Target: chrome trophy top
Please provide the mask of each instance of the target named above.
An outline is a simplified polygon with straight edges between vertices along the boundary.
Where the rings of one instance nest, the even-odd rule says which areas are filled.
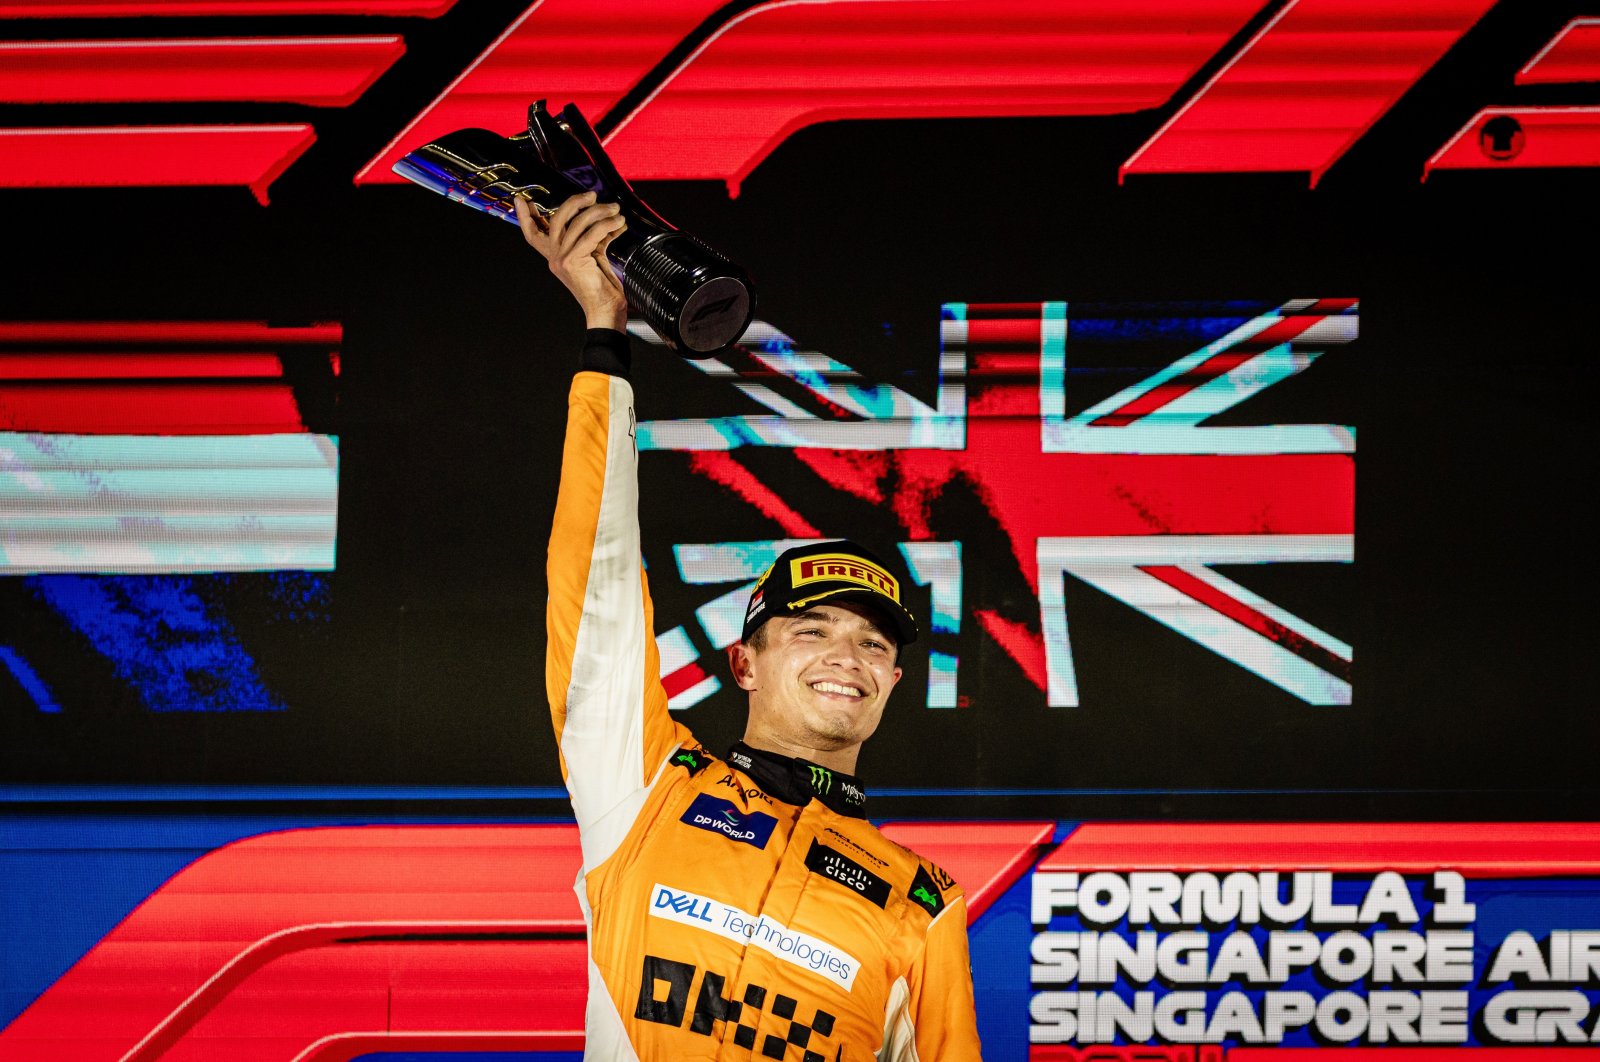
[[[617,170],[590,125],[572,103],[553,115],[541,99],[528,108],[528,130],[508,137],[474,127],[449,133],[408,153],[392,167],[398,175],[473,208],[518,225],[514,199],[526,199],[539,219],[547,217],[570,196],[592,190],[600,203],[619,203],[628,227],[610,243],[606,253],[622,281],[630,308],[644,318],[671,348],[688,357],[706,356],[738,340],[755,311],[755,290],[747,271],[691,234],[675,228],[644,203]]]

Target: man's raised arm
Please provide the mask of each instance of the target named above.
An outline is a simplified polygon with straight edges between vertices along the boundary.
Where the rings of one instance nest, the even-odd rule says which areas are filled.
[[[630,827],[654,775],[672,749],[690,735],[668,715],[653,632],[653,614],[642,566],[637,508],[637,471],[632,390],[627,378],[626,304],[617,280],[604,259],[605,244],[623,228],[614,206],[595,206],[591,195],[571,199],[547,219],[536,217],[525,202],[517,203],[525,237],[549,262],[552,273],[575,295],[589,325],[580,370],[572,382],[557,504],[549,548],[546,683],[564,775],[583,836],[585,870],[592,869],[609,857]]]

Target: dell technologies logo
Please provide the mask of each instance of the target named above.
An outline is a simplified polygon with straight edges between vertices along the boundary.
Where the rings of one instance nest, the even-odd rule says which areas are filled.
[[[764,913],[753,914],[719,900],[657,883],[653,888],[648,908],[649,916],[710,933],[740,945],[761,949],[780,960],[817,975],[849,992],[861,965],[857,958],[828,940],[789,928]]]
[[[658,885],[653,904],[653,908],[674,911],[680,918],[708,922],[714,921],[710,913],[713,900],[686,893],[677,893],[666,887]]]

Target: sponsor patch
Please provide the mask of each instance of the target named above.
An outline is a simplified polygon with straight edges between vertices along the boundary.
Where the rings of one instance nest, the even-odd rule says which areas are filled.
[[[838,840],[846,846],[862,855],[881,868],[887,868],[889,864],[886,860],[880,858],[842,832],[832,827],[826,827],[824,831]]]
[[[688,1016],[688,1032],[710,1037],[719,1022],[726,1022],[721,1040],[731,1038],[738,1047],[755,1052],[758,1035],[764,1035],[759,1053],[766,1058],[784,1059],[791,1044],[803,1049],[802,1062],[825,1062],[830,1052],[824,1038],[831,1037],[837,1020],[833,1014],[755,982],[749,982],[737,999],[732,991],[722,995],[733,979],[708,968],[704,972],[701,991],[696,994],[693,1011],[689,1010],[690,989],[700,969],[694,964],[647,954],[642,962],[640,992],[634,1018],[682,1029]],[[787,1030],[762,1017],[769,1012],[779,1023],[787,1022]],[[832,1053],[836,1061],[842,1054],[842,1047]],[[761,1027],[772,1027],[775,1031],[761,1034]]]
[[[926,868],[919,866],[908,893],[908,899],[935,917],[943,910],[945,903],[942,892]]]
[[[733,840],[761,849],[765,848],[777,821],[773,816],[758,812],[744,811],[732,802],[706,794],[699,794],[679,820],[693,827],[719,833]]]
[[[718,781],[718,785],[734,789],[748,802],[752,800],[760,800],[770,805],[773,799],[756,786],[747,786],[731,773],[727,773]]]
[[[711,757],[701,748],[694,748],[684,747],[676,751],[670,759],[672,764],[685,768],[691,776],[696,774],[711,762]]]
[[[764,915],[756,916],[717,900],[682,890],[673,889],[658,883],[652,889],[649,908],[650,916],[709,932],[740,944],[759,948],[786,962],[825,978],[848,991],[852,989],[860,964],[855,957],[832,943],[788,928]]]
[[[889,883],[839,851],[814,840],[806,858],[806,865],[810,870],[839,884],[882,908],[886,907],[891,890]]]
[[[887,571],[859,557],[847,554],[820,554],[791,561],[791,585],[796,588],[809,583],[824,581],[839,581],[857,584],[900,601],[899,581]]]

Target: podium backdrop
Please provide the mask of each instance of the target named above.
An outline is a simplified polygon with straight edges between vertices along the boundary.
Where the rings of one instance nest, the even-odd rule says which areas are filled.
[[[0,1056],[23,1058],[557,1057],[582,1046],[570,820],[543,703],[543,559],[581,317],[514,229],[398,181],[388,168],[407,148],[464,125],[514,132],[532,99],[579,103],[651,205],[751,269],[761,297],[740,345],[691,363],[634,324],[644,547],[671,707],[714,752],[742,733],[744,705],[723,664],[753,578],[789,543],[849,535],[902,566],[924,635],[862,764],[873,813],[981,896],[971,931],[987,1055],[996,1058],[1241,1060],[1309,1046],[1339,1053],[1407,1047],[1483,1062],[1587,1044],[1600,991],[1600,797],[1594,775],[1593,268],[1600,138],[1600,13],[1572,4],[1442,0],[1385,11],[1355,0],[856,0],[717,3],[689,0],[22,0],[0,4],[0,202],[13,259],[0,317]],[[546,920],[560,939],[391,939],[457,924]]]

